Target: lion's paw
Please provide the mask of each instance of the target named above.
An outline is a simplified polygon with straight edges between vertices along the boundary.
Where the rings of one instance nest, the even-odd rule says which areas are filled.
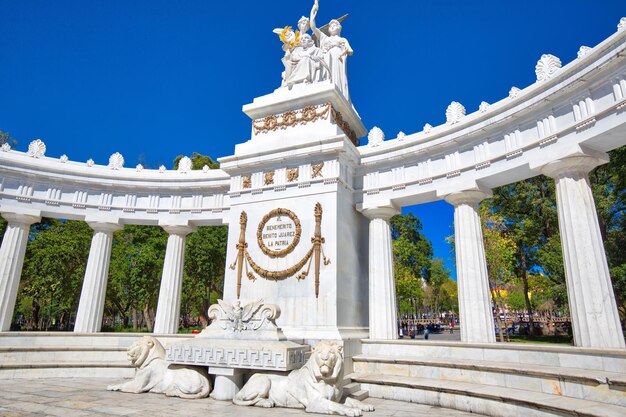
[[[359,406],[359,408],[363,411],[371,412],[375,410],[375,408],[373,405],[365,403],[362,402]]]
[[[272,400],[268,399],[260,399],[259,401],[255,403],[255,406],[266,408],[271,408],[275,406],[275,404]]]
[[[361,409],[357,408],[348,408],[347,413],[346,411],[346,416],[351,417],[355,417],[362,416],[362,413]]]
[[[120,390],[120,386],[118,385],[109,385],[108,387],[107,385],[107,390],[110,391],[118,391]]]

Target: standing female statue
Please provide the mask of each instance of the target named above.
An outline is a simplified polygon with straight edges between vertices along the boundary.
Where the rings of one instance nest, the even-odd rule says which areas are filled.
[[[315,20],[319,7],[319,0],[315,0],[314,4],[311,11],[310,22],[310,26],[314,35],[319,42],[321,54],[329,73],[329,78],[339,89],[347,100],[350,101],[347,80],[346,57],[354,53],[347,40],[340,36],[342,27],[340,22],[334,19],[329,22],[328,27],[328,34],[317,28]]]

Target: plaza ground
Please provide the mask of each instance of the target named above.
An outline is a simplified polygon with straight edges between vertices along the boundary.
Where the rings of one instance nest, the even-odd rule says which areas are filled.
[[[5,417],[38,416],[56,416],[65,417],[146,415],[152,417],[180,416],[191,417],[221,416],[226,417],[259,417],[263,416],[276,417],[284,415],[312,415],[300,410],[276,408],[270,409],[251,407],[240,407],[228,402],[209,399],[187,400],[156,394],[132,394],[106,391],[106,385],[120,381],[118,379],[96,378],[54,378],[50,379],[22,379],[0,380],[0,416]],[[377,410],[363,415],[374,417],[426,417],[435,414],[439,417],[461,417],[478,415],[454,410],[395,401],[370,398],[364,401],[373,404]]]

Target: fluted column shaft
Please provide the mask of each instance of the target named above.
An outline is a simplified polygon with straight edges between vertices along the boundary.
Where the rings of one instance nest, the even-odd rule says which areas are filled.
[[[541,170],[547,175],[555,179],[556,187],[559,224],[569,304],[575,345],[582,347],[609,348],[624,348],[625,345],[601,234],[594,200],[587,173],[597,166],[609,160],[605,158],[598,158],[582,155],[577,155],[548,164]]]
[[[94,230],[82,288],[74,328],[74,332],[81,333],[95,333],[101,331],[105,300],[112,244],[112,236],[114,231],[119,230],[122,226],[116,223],[96,222],[88,222],[89,226]]]
[[[178,333],[180,310],[186,240],[186,236],[196,229],[190,226],[162,226],[165,231],[169,233],[167,244],[156,314],[153,333],[158,334],[174,334]]]
[[[29,233],[30,224],[40,221],[40,216],[34,216],[11,213],[2,213],[2,215],[8,222],[0,250],[0,331],[9,331],[14,310],[24,259]]]
[[[490,343],[495,342],[495,333],[483,237],[478,209],[478,203],[492,194],[488,191],[482,190],[471,190],[450,194],[445,197],[446,201],[454,206],[454,232],[458,291],[459,313],[461,324],[461,341],[471,343]]]
[[[369,231],[369,339],[382,339],[393,340],[398,338],[396,298],[391,233],[389,221],[392,216],[399,213],[397,209],[385,207],[368,209],[364,210],[363,214],[370,219]]]

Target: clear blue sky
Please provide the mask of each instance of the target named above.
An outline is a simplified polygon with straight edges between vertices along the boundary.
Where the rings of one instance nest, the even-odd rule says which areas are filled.
[[[202,1],[121,0],[61,1],[0,0],[0,129],[9,132],[18,142],[17,149],[25,151],[30,141],[39,137],[47,144],[47,156],[68,155],[71,160],[82,161],[92,158],[99,164],[106,164],[111,153],[121,152],[130,168],[140,162],[147,167],[170,166],[177,154],[205,153],[215,158],[232,154],[235,145],[250,138],[250,121],[241,111],[241,106],[275,89],[280,83],[282,49],[272,28],[296,24],[300,16],[309,14],[313,1]],[[342,31],[356,53],[348,61],[350,95],[367,128],[377,125],[392,139],[401,130],[409,134],[420,130],[425,123],[436,125],[445,122],[445,110],[450,101],[459,101],[472,113],[482,100],[492,103],[508,95],[511,86],[526,87],[535,81],[534,66],[541,55],[548,52],[560,58],[564,65],[575,59],[580,45],[594,46],[616,31],[618,20],[626,14],[625,1],[445,1],[346,1],[320,0],[319,24],[349,12]],[[452,233],[452,208],[443,202],[408,208],[421,218],[427,237],[433,241],[436,256],[444,258],[452,270],[453,262],[444,238]]]

